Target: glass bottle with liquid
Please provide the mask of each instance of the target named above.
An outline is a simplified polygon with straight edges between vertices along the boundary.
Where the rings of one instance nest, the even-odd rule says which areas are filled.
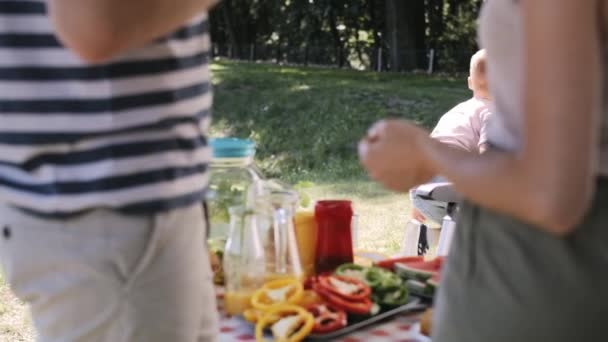
[[[353,262],[353,245],[352,234],[353,212],[351,201],[341,200],[326,200],[317,202],[315,209],[315,218],[317,225],[317,238],[315,258],[315,269],[318,274],[329,272],[333,272],[341,264]]]
[[[255,211],[244,206],[238,206],[229,208],[230,220],[230,233],[225,247],[223,263],[225,278],[224,309],[228,315],[237,315],[241,314],[250,307],[250,299],[254,292],[263,285],[266,275],[266,262],[265,253],[258,227],[258,222]]]
[[[316,250],[317,226],[314,215],[314,211],[310,210],[301,210],[296,212],[294,220],[297,240],[301,263],[305,276],[309,277],[315,275],[315,258]]]
[[[206,199],[208,210],[209,225],[208,230],[208,244],[211,255],[214,272],[214,282],[219,285],[224,284],[224,272],[221,266],[226,243],[230,230],[230,219],[229,208],[233,206],[253,206],[253,202],[264,183],[263,177],[253,161],[256,149],[253,141],[245,139],[227,138],[217,138],[209,140],[213,153],[213,158],[211,164],[209,184]]]
[[[268,279],[289,277],[299,279],[303,278],[304,274],[300,258],[299,248],[294,223],[295,212],[298,202],[298,196],[296,192],[292,191],[286,186],[272,186],[273,181],[266,185],[264,195],[259,197],[257,203],[258,217],[260,218],[259,223],[264,225],[264,229],[262,229],[262,239],[266,254],[266,271]]]

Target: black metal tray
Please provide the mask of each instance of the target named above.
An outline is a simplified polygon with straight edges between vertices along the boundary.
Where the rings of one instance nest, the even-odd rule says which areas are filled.
[[[419,311],[428,307],[427,304],[422,303],[421,299],[415,296],[411,295],[407,304],[405,304],[396,308],[384,311],[374,316],[351,323],[344,328],[327,334],[312,334],[307,337],[305,341],[331,341],[337,338],[354,332],[361,329],[383,321],[399,314]]]

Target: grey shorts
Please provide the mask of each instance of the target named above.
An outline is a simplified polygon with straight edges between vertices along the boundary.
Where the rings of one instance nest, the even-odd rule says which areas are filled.
[[[130,216],[107,210],[96,210],[78,217],[64,220],[41,219],[3,205],[0,208],[0,262],[6,278],[15,294],[30,306],[39,341],[110,341],[115,342],[138,341],[152,342],[159,341],[216,341],[218,332],[218,319],[212,276],[205,244],[205,225],[201,205],[159,214],[144,216]]]

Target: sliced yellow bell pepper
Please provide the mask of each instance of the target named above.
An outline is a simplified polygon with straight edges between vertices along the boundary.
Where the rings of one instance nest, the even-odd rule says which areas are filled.
[[[257,309],[252,308],[245,310],[243,313],[243,318],[247,321],[254,324],[258,322],[261,317],[265,314],[265,311],[264,311]]]
[[[313,315],[303,308],[295,305],[280,304],[270,308],[258,321],[255,331],[256,341],[261,342],[267,342],[264,338],[264,329],[270,327],[276,341],[287,342],[297,342],[301,341],[309,335],[314,326],[314,319]],[[283,336],[278,336],[280,334]]]
[[[243,312],[243,318],[247,321],[251,323],[256,323],[263,313],[263,311],[256,309],[248,309]]]
[[[311,290],[304,290],[302,296],[299,301],[294,304],[305,307],[309,305],[321,303],[323,302],[323,300],[315,291]]]
[[[302,284],[298,279],[292,278],[284,278],[271,281],[263,285],[263,287],[256,291],[251,298],[251,304],[253,308],[265,311],[274,306],[280,304],[293,304],[298,302],[302,298],[304,290]]]

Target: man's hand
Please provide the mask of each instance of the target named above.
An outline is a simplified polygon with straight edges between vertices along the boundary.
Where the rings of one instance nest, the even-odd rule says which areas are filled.
[[[57,34],[62,42],[85,60],[89,62],[103,62],[130,49],[140,46],[177,29],[193,18],[211,8],[219,0],[182,0],[178,1],[160,0],[48,0],[49,14]]]
[[[362,164],[367,170],[370,177],[390,189],[397,191],[406,191],[431,179],[436,174],[424,153],[423,145],[435,143],[428,135],[426,131],[409,122],[402,120],[384,120],[375,124],[368,132],[368,136],[359,143],[359,156]]]

